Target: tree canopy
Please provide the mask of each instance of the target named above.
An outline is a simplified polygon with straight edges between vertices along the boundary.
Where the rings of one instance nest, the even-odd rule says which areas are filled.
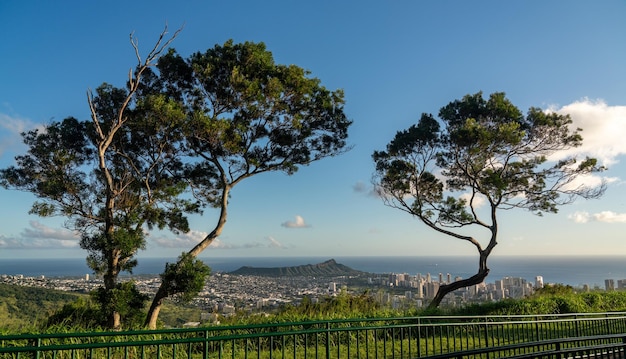
[[[183,164],[179,151],[182,133],[179,129],[185,117],[183,111],[173,102],[162,96],[140,92],[142,77],[174,39],[178,32],[168,39],[164,38],[165,31],[143,61],[131,33],[131,43],[136,51],[138,64],[130,73],[126,88],[117,88],[105,83],[96,89],[96,93],[88,92],[88,104],[91,111],[91,119],[82,121],[71,117],[46,125],[42,130],[36,129],[23,134],[23,139],[28,148],[28,153],[16,157],[16,165],[0,170],[0,184],[5,187],[31,192],[38,198],[30,212],[42,216],[64,216],[68,218],[67,225],[81,235],[80,246],[88,252],[87,262],[90,268],[103,277],[104,287],[94,294],[106,315],[110,328],[117,329],[121,327],[121,315],[142,308],[143,300],[133,300],[138,294],[132,283],[119,283],[118,278],[121,271],[131,272],[137,263],[135,256],[137,251],[145,248],[145,230],[155,227],[187,232],[189,228],[185,214],[200,211],[200,202],[181,198],[188,185],[182,176]]]
[[[574,156],[561,156],[559,160],[552,160],[556,156],[582,144],[581,129],[572,128],[572,121],[569,116],[532,108],[525,115],[507,99],[504,93],[493,93],[486,100],[480,92],[451,102],[439,110],[439,120],[430,114],[423,113],[417,124],[397,133],[384,151],[374,151],[373,158],[376,168],[373,180],[385,204],[411,214],[435,231],[471,243],[480,255],[478,274],[469,278],[441,286],[431,304],[436,307],[446,294],[461,287],[481,283],[488,274],[487,258],[498,242],[498,210],[518,208],[528,210],[538,215],[557,212],[559,206],[570,203],[578,197],[595,199],[604,193],[605,184],[595,187],[589,186],[579,180],[584,176],[603,170],[594,158],[578,158]],[[487,231],[488,237],[484,243],[475,237],[472,228],[481,228]],[[484,201],[486,209],[479,208]]]
[[[263,43],[236,43],[228,42],[184,58],[173,49],[159,60],[157,71],[146,77],[145,90],[162,94],[180,104],[185,114],[185,120],[182,129],[185,139],[185,176],[194,195],[203,202],[221,210],[210,233],[193,248],[181,256],[177,265],[168,264],[167,271],[175,272],[190,265],[185,264],[204,250],[220,235],[226,222],[228,202],[232,188],[243,180],[262,173],[278,171],[291,175],[300,167],[321,159],[341,154],[349,148],[346,142],[351,121],[345,116],[342,90],[331,91],[322,86],[319,79],[310,76],[309,72],[295,65],[278,65]],[[151,306],[146,323],[150,327],[155,327],[162,300],[173,293],[167,276],[162,276],[163,282]]]
[[[211,205],[220,209],[215,226],[206,238],[180,257],[176,263],[167,263],[161,276],[162,282],[148,313],[146,324],[154,328],[163,298],[173,295],[187,301],[200,290],[210,269],[196,257],[221,233],[226,222],[228,201],[231,189],[242,180],[264,172],[279,171],[292,175],[301,166],[347,151],[347,131],[351,123],[343,112],[343,91],[329,91],[307,71],[297,66],[275,64],[272,56],[263,43],[234,43],[230,41],[184,59],[173,49],[165,50],[178,33],[166,40],[164,31],[146,59],[141,61],[135,38],[130,38],[139,62],[135,70],[130,72],[126,88],[117,88],[105,83],[87,97],[92,119],[83,122],[72,117],[23,134],[24,141],[29,147],[28,154],[16,157],[17,165],[1,170],[0,177],[2,186],[32,192],[40,199],[32,206],[32,212],[42,216],[62,215],[68,217],[68,226],[81,234],[80,246],[89,252],[87,260],[90,267],[104,278],[104,288],[93,294],[109,317],[111,328],[120,328],[120,315],[140,308],[133,284],[117,283],[120,271],[131,271],[136,264],[135,253],[145,247],[146,230],[155,227],[185,232],[189,230],[186,214],[199,212],[204,205]]]

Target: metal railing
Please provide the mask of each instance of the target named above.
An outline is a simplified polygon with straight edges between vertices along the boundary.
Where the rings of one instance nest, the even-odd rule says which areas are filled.
[[[126,359],[143,358],[204,358],[277,358],[361,358],[365,359],[392,358],[469,358],[542,357],[559,353],[577,353],[584,348],[611,348],[616,353],[626,345],[626,312],[614,313],[516,316],[471,316],[467,317],[445,316],[357,319],[284,323],[145,331],[5,335],[0,337],[0,358],[91,358],[122,358]]]

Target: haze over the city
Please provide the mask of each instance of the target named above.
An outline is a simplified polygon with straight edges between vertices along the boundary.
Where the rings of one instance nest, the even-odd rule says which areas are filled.
[[[384,149],[396,132],[416,123],[422,112],[437,114],[441,107],[467,94],[503,91],[524,113],[532,106],[571,115],[574,125],[583,129],[584,146],[576,149],[578,154],[596,157],[608,170],[586,181],[599,182],[602,176],[608,184],[605,195],[597,200],[580,200],[542,218],[523,210],[500,211],[500,239],[493,255],[626,255],[626,52],[626,1],[602,1],[392,1],[188,1],[103,1],[5,1],[0,4],[0,33],[3,52],[0,58],[0,169],[14,164],[14,157],[27,151],[19,133],[71,116],[85,121],[90,116],[86,93],[105,82],[122,87],[137,61],[128,34],[136,36],[141,55],[149,52],[166,24],[170,33],[183,28],[172,45],[183,57],[229,40],[264,42],[278,63],[305,67],[329,89],[344,89],[346,102],[345,113],[354,121],[349,134],[350,151],[338,157],[320,160],[290,176],[278,172],[256,176],[236,186],[231,195],[228,221],[222,235],[202,256],[292,256],[475,255],[474,247],[465,242],[438,235],[410,215],[385,206],[372,192],[372,151]],[[78,247],[78,236],[64,228],[65,217],[42,218],[27,214],[36,197],[29,193],[0,189],[0,258],[84,257],[86,253]],[[209,209],[190,218],[192,231],[178,236],[166,231],[150,233],[146,249],[139,256],[176,256],[205,236],[215,225],[217,211]]]

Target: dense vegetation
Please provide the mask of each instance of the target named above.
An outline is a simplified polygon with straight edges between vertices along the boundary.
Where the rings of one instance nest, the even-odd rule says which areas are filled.
[[[56,290],[19,286],[0,283],[0,330],[5,331],[21,331],[31,329],[35,323],[39,323],[44,321],[62,306],[78,299],[79,294],[70,293]]]
[[[558,285],[540,290],[531,297],[517,300],[512,299],[480,304],[473,304],[459,308],[440,308],[432,310],[414,309],[402,312],[381,306],[367,291],[357,295],[341,294],[335,297],[328,297],[315,301],[306,297],[300,304],[285,306],[271,313],[263,313],[253,314],[241,312],[229,317],[219,317],[220,324],[248,324],[303,321],[331,319],[389,317],[426,315],[522,315],[591,312],[626,311],[626,291],[596,291],[579,293],[571,287]],[[77,331],[94,330],[104,327],[96,319],[98,306],[89,300],[89,296],[46,289],[0,284],[0,333],[55,331]],[[168,301],[161,319],[161,326],[180,327],[187,322],[196,322],[200,320],[200,308]],[[136,323],[139,327],[141,323],[140,317]]]

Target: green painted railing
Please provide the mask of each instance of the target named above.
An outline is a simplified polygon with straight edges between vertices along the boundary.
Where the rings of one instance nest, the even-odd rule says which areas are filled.
[[[626,339],[626,312],[614,313],[521,316],[419,317],[384,318],[319,321],[238,326],[223,326],[166,330],[46,334],[25,334],[0,336],[0,358],[91,358],[118,358],[122,359],[141,358],[269,358],[325,358],[361,358],[365,359],[446,357],[499,358],[518,356],[523,357],[553,351],[556,344],[560,350],[571,351],[582,345],[584,337],[596,338],[598,345],[620,344]]]

